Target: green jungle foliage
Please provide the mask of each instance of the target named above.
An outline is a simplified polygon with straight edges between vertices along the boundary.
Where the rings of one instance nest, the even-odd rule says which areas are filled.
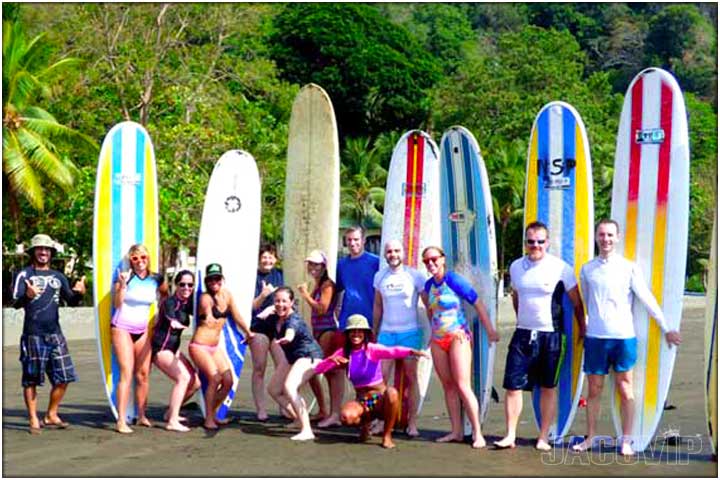
[[[691,141],[691,210],[687,287],[701,290],[715,213],[717,177],[717,4],[528,3],[232,4],[3,4],[3,11],[3,251],[10,252],[41,230],[70,247],[80,257],[74,275],[85,273],[92,254],[93,195],[99,146],[106,132],[118,121],[133,120],[146,126],[154,142],[160,184],[162,267],[173,266],[179,247],[194,253],[205,189],[215,161],[228,149],[247,149],[257,160],[263,182],[262,237],[282,243],[287,128],[293,98],[303,84],[314,81],[330,93],[338,120],[341,139],[342,218],[373,227],[381,223],[387,169],[394,144],[407,129],[425,128],[438,142],[444,130],[455,123],[469,128],[478,139],[490,175],[502,270],[522,252],[522,211],[527,149],[533,118],[546,102],[564,99],[578,109],[590,134],[597,219],[609,215],[616,133],[624,93],[632,78],[645,67],[658,66],[673,71],[686,95]],[[25,260],[7,256],[4,270]]]

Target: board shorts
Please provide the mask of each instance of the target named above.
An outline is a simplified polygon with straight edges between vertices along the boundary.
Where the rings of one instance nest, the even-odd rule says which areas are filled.
[[[537,385],[546,388],[554,388],[558,382],[560,361],[562,350],[562,337],[560,332],[546,332],[517,328],[514,333],[508,348],[503,386],[507,390],[531,390]]]
[[[20,341],[20,361],[22,365],[22,387],[43,386],[46,373],[52,385],[65,384],[78,380],[64,334],[47,334],[45,335],[22,335]]]
[[[470,342],[472,342],[472,338],[469,332],[462,328],[459,328],[452,332],[446,333],[441,339],[433,338],[432,342],[439,346],[444,352],[449,352],[452,344],[454,340],[458,339],[462,340],[465,339]]]
[[[586,374],[599,375],[607,375],[611,366],[615,372],[620,373],[630,371],[634,366],[637,360],[637,341],[636,337],[624,339],[607,339],[601,338],[585,337],[584,342],[585,354],[583,370]]]
[[[376,407],[384,397],[384,392],[375,392],[362,395],[356,396],[356,401],[366,409],[366,412],[371,413]]]
[[[403,332],[389,332],[381,331],[378,336],[377,343],[381,344],[387,347],[393,347],[400,346],[418,350],[422,348],[423,332],[421,329],[412,330]]]

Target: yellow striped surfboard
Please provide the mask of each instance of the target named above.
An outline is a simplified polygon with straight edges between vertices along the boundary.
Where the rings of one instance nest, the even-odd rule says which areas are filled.
[[[107,134],[102,145],[97,170],[94,211],[93,251],[94,273],[94,304],[99,358],[103,384],[113,414],[117,419],[116,391],[119,378],[119,366],[111,345],[110,321],[115,310],[112,304],[112,289],[119,269],[128,270],[127,251],[131,245],[138,243],[145,245],[149,249],[151,270],[158,270],[159,246],[158,198],[155,158],[152,142],[146,130],[137,123],[127,121],[115,125]],[[132,394],[128,410],[128,420],[132,420],[137,415]],[[156,305],[152,305],[149,321],[155,317]]]

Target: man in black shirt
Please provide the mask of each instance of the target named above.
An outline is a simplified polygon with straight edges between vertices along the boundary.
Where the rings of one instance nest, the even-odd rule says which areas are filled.
[[[52,386],[48,408],[41,425],[65,428],[69,425],[58,416],[58,408],[69,384],[77,379],[66,341],[59,324],[59,306],[61,297],[70,305],[77,305],[85,291],[84,277],[75,284],[71,291],[66,277],[60,272],[50,269],[51,256],[56,252],[53,240],[48,235],[38,234],[32,238],[29,253],[32,263],[18,273],[13,283],[14,308],[25,308],[23,331],[20,341],[20,360],[22,364],[22,382],[24,398],[28,412],[31,435],[40,433],[41,424],[37,415],[37,399],[36,386],[43,386],[45,374],[49,377]]]

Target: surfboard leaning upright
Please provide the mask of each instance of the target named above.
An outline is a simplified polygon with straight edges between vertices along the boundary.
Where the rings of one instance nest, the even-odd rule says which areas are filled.
[[[718,447],[717,386],[718,347],[717,312],[718,301],[717,286],[717,213],[714,221],[712,243],[708,273],[708,285],[706,295],[705,357],[706,387],[706,413],[708,425],[708,432],[710,436],[713,453],[717,454]]]
[[[672,74],[657,68],[649,68],[639,73],[632,81],[626,93],[619,125],[614,170],[611,215],[621,226],[621,234],[617,249],[627,258],[637,263],[664,313],[670,330],[677,330],[680,326],[685,276],[688,234],[689,182],[689,150],[687,116],[682,92]],[[677,349],[668,347],[657,324],[637,300],[633,308],[638,357],[633,380],[635,398],[633,448],[637,451],[645,450],[652,440],[662,415],[669,388]],[[618,398],[611,381],[613,422],[618,436],[622,434]]]
[[[397,143],[392,155],[387,178],[381,241],[383,247],[388,240],[400,240],[405,251],[404,264],[416,269],[430,277],[421,261],[422,250],[428,246],[441,244],[441,235],[439,177],[439,149],[432,139],[427,133],[417,130],[412,130],[404,134]],[[432,371],[432,359],[421,357],[418,361],[418,384],[419,388],[418,413],[421,408],[428,389]],[[395,386],[405,396],[403,376],[396,367]],[[428,327],[427,314],[423,306],[419,310],[421,327]],[[407,409],[404,404],[401,408],[399,426],[407,421]],[[429,341],[429,328],[424,334],[424,341]],[[381,255],[381,269],[388,265]]]
[[[261,187],[257,165],[251,154],[241,150],[232,150],[223,154],[215,165],[207,187],[198,241],[195,308],[197,312],[200,294],[205,290],[204,277],[206,266],[211,263],[218,263],[222,266],[225,285],[230,291],[245,322],[250,326],[255,284],[260,235]],[[226,419],[235,396],[244,362],[247,345],[243,334],[229,314],[221,333],[220,345],[231,366],[233,386],[215,415],[218,420]],[[203,394],[199,392],[198,397],[204,413],[205,406]],[[203,393],[207,382],[201,376]]]
[[[117,388],[120,376],[119,364],[112,347],[110,322],[115,310],[112,301],[112,289],[119,270],[127,271],[129,267],[126,255],[130,246],[140,243],[146,246],[149,253],[149,264],[154,269],[158,269],[159,237],[157,178],[153,145],[147,132],[141,125],[134,122],[126,121],[115,125],[107,134],[102,145],[98,163],[94,202],[93,259],[94,308],[99,360],[103,386],[113,415],[117,418]],[[127,410],[127,420],[130,424],[137,415],[133,394],[131,390]],[[157,306],[153,305],[150,310],[149,323],[153,320]]]
[[[477,141],[470,131],[461,126],[455,126],[446,131],[441,140],[441,165],[440,169],[442,244],[446,254],[447,268],[461,274],[471,282],[485,305],[492,324],[496,326],[497,308],[497,252],[493,208],[486,168]],[[495,343],[489,342],[487,334],[473,307],[465,302],[464,310],[473,334],[473,367],[472,376],[473,388],[480,405],[480,422],[486,418],[492,385],[492,376],[495,353]]]
[[[313,281],[306,272],[304,260],[312,249],[320,249],[327,255],[329,276],[335,281],[338,246],[340,191],[339,173],[340,169],[338,133],[333,106],[327,93],[317,84],[307,84],[299,91],[293,103],[289,128],[285,195],[282,264],[286,283],[294,289],[298,284],[306,282],[311,286]],[[310,322],[310,310],[305,301],[299,301],[300,313],[306,321]]]
[[[594,211],[590,149],[583,121],[577,111],[566,102],[554,101],[544,106],[536,117],[531,134],[526,175],[524,225],[536,220],[548,225],[550,242],[548,252],[561,258],[573,268],[578,278],[581,266],[593,256],[593,233]],[[557,441],[566,435],[572,424],[582,390],[584,375],[582,371],[583,348],[579,338],[577,323],[569,297],[564,292],[562,302],[563,317],[559,326],[563,334],[563,353],[561,357],[558,375],[556,420],[550,431],[550,441]],[[540,390],[537,386],[533,392],[533,403],[536,423],[539,428],[541,421],[539,400]]]

